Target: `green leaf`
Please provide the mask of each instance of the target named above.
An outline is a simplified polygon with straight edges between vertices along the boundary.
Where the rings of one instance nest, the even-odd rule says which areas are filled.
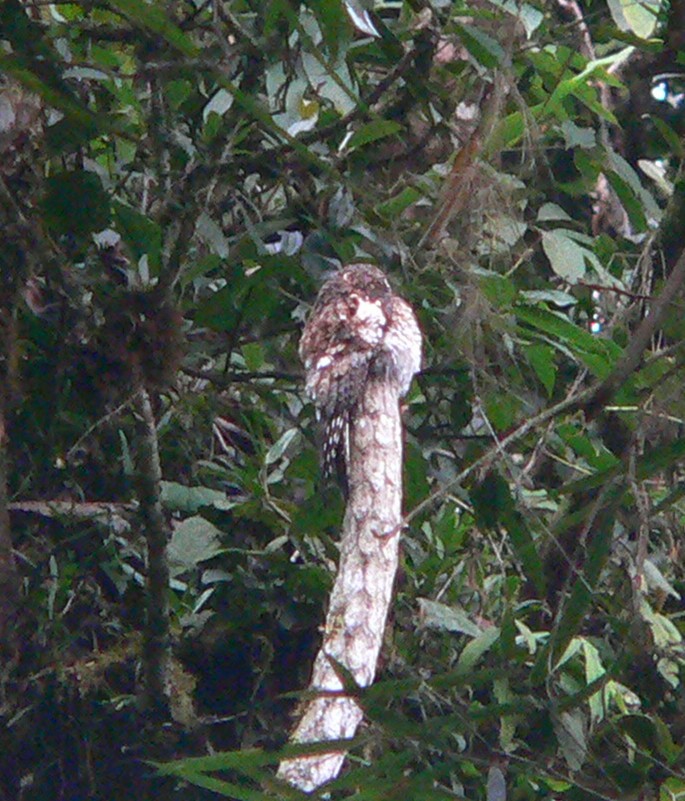
[[[182,777],[185,781],[208,790],[220,796],[233,799],[237,801],[264,801],[264,792],[251,789],[243,784],[239,785],[219,778],[201,773],[189,772],[182,772]]]
[[[565,316],[548,310],[529,306],[518,305],[514,307],[514,312],[519,321],[543,332],[572,350],[575,355],[594,373],[601,378],[606,377],[622,353],[621,348],[610,340],[599,338],[594,336],[584,329],[570,322]]]
[[[607,174],[609,178],[614,174],[628,187],[635,197],[639,205],[639,211],[635,214],[646,216],[656,220],[660,220],[661,210],[650,192],[645,189],[638,174],[625,158],[610,148],[606,153],[607,162],[606,166],[610,168]]]
[[[518,293],[520,297],[532,303],[547,302],[555,306],[564,307],[573,306],[578,303],[578,299],[571,294],[558,290],[548,289],[546,290],[525,290]]]
[[[557,275],[570,283],[576,283],[585,277],[586,269],[586,250],[569,237],[563,229],[557,229],[550,231],[542,231],[542,246],[552,268]]]
[[[300,432],[298,428],[292,428],[288,430],[270,447],[265,456],[265,464],[269,465],[274,463],[281,459],[287,449],[296,437],[299,436]]]
[[[613,171],[607,171],[606,174],[608,181],[618,197],[629,218],[631,224],[637,232],[643,232],[647,230],[648,224],[644,211],[637,197],[623,178]]]
[[[473,503],[477,525],[498,531],[500,527],[506,530],[512,547],[526,574],[531,580],[540,594],[544,593],[545,582],[543,565],[534,540],[523,517],[517,510],[508,485],[500,475],[491,471],[478,486],[470,490],[470,496]]]
[[[661,591],[665,595],[669,595],[678,600],[682,599],[680,595],[669,581],[664,576],[655,563],[649,559],[645,559],[643,566],[644,577],[648,588]]]
[[[658,115],[650,115],[650,120],[660,133],[668,147],[677,158],[682,158],[685,153],[685,149],[680,137],[673,127]]]
[[[161,481],[161,500],[165,507],[170,510],[194,514],[201,508],[207,506],[217,506],[224,509],[227,501],[226,493],[221,491],[201,486],[187,486],[173,481]]]
[[[500,635],[500,630],[496,627],[492,627],[485,630],[477,637],[468,643],[463,649],[456,666],[458,671],[462,673],[472,671],[478,661],[497,641]]]
[[[42,203],[43,215],[48,226],[56,235],[68,235],[83,243],[90,234],[100,231],[109,225],[110,218],[110,204],[109,195],[105,192],[99,177],[95,173],[81,170],[57,173],[46,180],[47,191]]]
[[[519,404],[515,399],[506,396],[499,392],[494,392],[486,397],[484,405],[489,420],[496,431],[503,432],[509,429],[514,423],[518,410]]]
[[[555,669],[583,622],[588,608],[592,602],[595,590],[602,571],[610,554],[615,522],[615,511],[623,497],[624,485],[620,480],[614,480],[605,493],[601,509],[597,511],[593,519],[592,536],[585,548],[585,562],[580,572],[572,583],[570,591],[564,603],[559,620],[546,646],[541,652],[534,670],[535,681],[542,680],[549,666]],[[579,526],[589,509],[584,506],[581,511],[583,516],[578,522]],[[562,526],[569,526],[571,520],[567,517]],[[554,535],[559,537],[559,531],[555,530]]]
[[[165,763],[153,763],[161,775],[185,776],[192,773],[197,775],[206,773],[235,770],[247,775],[254,775],[259,768],[277,764],[284,759],[307,754],[325,753],[333,747],[351,747],[362,741],[349,739],[312,743],[291,743],[278,750],[245,747],[235,751],[226,751],[205,756],[189,757]]]
[[[328,100],[339,114],[345,115],[351,112],[360,105],[360,100],[357,94],[353,80],[346,62],[340,55],[335,62],[328,62],[323,60],[317,51],[310,52],[306,51],[302,53],[302,65],[310,86],[316,87],[317,96]],[[308,118],[306,114],[301,114],[301,118]],[[315,116],[310,113],[309,117]]]
[[[637,476],[641,481],[651,477],[661,471],[667,471],[675,468],[685,457],[685,439],[679,439],[671,442],[646,449],[644,454],[637,467]]]
[[[505,752],[509,751],[514,743],[516,729],[517,717],[512,715],[503,715],[500,721],[500,746]],[[512,691],[509,682],[506,678],[496,679],[493,683],[493,693],[499,705],[510,704],[516,700],[516,697]]]
[[[641,748],[650,753],[656,753],[657,737],[656,728],[649,716],[642,714],[631,714],[623,716],[620,720],[620,728],[627,733],[634,742]]]
[[[488,69],[495,69],[506,61],[506,54],[499,42],[475,26],[467,28],[456,24],[455,29],[465,47],[474,58],[477,61]]]
[[[354,133],[347,143],[346,147],[350,151],[360,148],[369,143],[395,134],[402,130],[402,126],[397,122],[389,120],[378,119],[370,122],[364,125]]]
[[[530,39],[532,35],[541,24],[544,19],[544,15],[539,9],[528,3],[517,0],[492,0],[493,4],[503,9],[520,21],[524,27],[526,32],[526,36]]]
[[[229,243],[220,225],[213,220],[210,215],[203,211],[199,216],[196,225],[196,231],[201,240],[208,246],[213,254],[223,259],[229,258]]]
[[[654,32],[662,5],[662,0],[614,0],[607,0],[610,11],[616,25],[622,30],[630,30],[637,36],[644,39],[649,38]]]
[[[129,248],[136,262],[146,255],[150,267],[154,272],[158,271],[161,264],[162,240],[162,233],[159,225],[135,209],[120,202],[114,202],[113,207],[115,225],[123,240]]]
[[[410,186],[402,188],[401,192],[389,200],[379,205],[376,210],[378,214],[387,219],[396,219],[402,212],[422,198],[424,196],[417,188]]]
[[[332,57],[336,59],[341,43],[349,40],[351,33],[351,25],[347,14],[344,9],[342,0],[315,0],[308,5],[316,16],[327,48]]]
[[[423,598],[418,598],[420,621],[425,627],[465,634],[475,638],[481,634],[481,629],[469,619],[465,612],[457,608]]]
[[[542,344],[531,345],[525,346],[525,351],[528,359],[536,374],[550,397],[553,392],[557,370],[554,360],[554,350],[550,346]]]
[[[582,644],[585,660],[585,679],[587,684],[590,684],[603,676],[607,672],[602,664],[597,648],[583,637]],[[595,692],[589,699],[589,703],[592,722],[600,722],[604,717],[604,704],[602,692]]]
[[[514,300],[516,296],[516,288],[513,282],[503,276],[493,274],[484,276],[479,280],[479,284],[484,294],[493,305],[500,308],[508,308]]]
[[[48,127],[45,132],[46,143],[49,153],[54,155],[71,153],[86,145],[98,135],[97,125],[93,122],[74,119],[73,115],[67,113],[63,119]]]
[[[212,558],[222,552],[221,539],[221,532],[210,522],[198,515],[187,519],[175,526],[168,547],[168,555],[171,565],[179,572],[193,568],[201,562]]]
[[[490,472],[481,483],[472,489],[469,494],[474,507],[476,522],[479,527],[490,529],[495,529],[505,515],[511,511],[512,501],[508,486],[504,480],[495,472]]]
[[[159,35],[177,50],[189,57],[197,57],[200,52],[198,48],[191,40],[167,15],[163,8],[155,3],[145,2],[141,0],[109,0],[109,5],[131,21],[135,25]]]
[[[165,93],[170,105],[174,109],[179,109],[184,102],[190,97],[194,90],[193,85],[189,80],[181,79],[168,81],[164,88]]]
[[[284,274],[293,269],[294,259],[279,254],[274,256],[263,255],[258,262],[247,257],[241,264],[234,259],[225,265],[223,275],[226,281],[226,285],[201,300],[197,305],[196,320],[199,324],[208,326],[219,331],[230,331],[242,322],[286,320],[288,312],[279,295],[272,286],[270,277],[273,272]],[[242,249],[246,252],[254,253],[254,245],[245,239]]]
[[[587,729],[582,712],[577,709],[570,712],[563,712],[553,719],[554,730],[562,753],[571,771],[580,771],[585,761],[587,753]]]
[[[553,114],[562,120],[569,118],[562,106],[564,99],[571,94],[581,93],[580,98],[587,103],[587,97],[582,95],[583,88],[587,88],[589,80],[599,73],[604,80],[610,79],[605,69],[625,61],[632,53],[635,48],[629,47],[605,57],[587,62],[585,68],[577,74],[559,81],[552,94],[548,99],[544,107],[547,114]],[[596,105],[594,110],[605,118],[611,117],[614,122],[616,118],[606,109]]]
[[[572,120],[566,120],[560,125],[560,129],[565,139],[566,147],[569,149],[577,147],[590,149],[596,146],[596,134],[594,129],[576,125]]]
[[[672,777],[665,780],[661,785],[659,791],[659,801],[685,801],[685,779]]]
[[[540,222],[556,221],[560,220],[567,221],[572,221],[572,219],[559,205],[549,202],[542,204],[538,212],[537,219]]]
[[[187,265],[182,274],[182,283],[184,287],[190,284],[197,279],[214,272],[218,271],[222,264],[222,259],[218,256],[214,254],[209,254],[194,262]]]
[[[494,132],[491,139],[499,144],[498,152],[510,148],[517,144],[522,138],[526,129],[524,117],[520,111],[516,111],[506,116],[496,124]]]
[[[128,477],[131,477],[135,475],[135,467],[134,465],[130,447],[125,433],[119,428],[118,434],[122,452],[122,466],[124,474]]]
[[[264,348],[262,343],[255,342],[253,343],[246,343],[241,348],[241,352],[243,356],[247,370],[255,372],[261,369],[264,365],[265,360],[264,355]]]

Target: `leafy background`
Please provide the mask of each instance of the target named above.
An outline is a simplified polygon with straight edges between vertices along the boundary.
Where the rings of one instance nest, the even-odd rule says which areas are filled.
[[[0,751],[5,798],[257,798],[289,794],[271,779],[311,664],[334,571],[343,501],[319,477],[313,409],[304,396],[296,341],[307,309],[327,271],[354,258],[375,260],[418,312],[425,338],[425,366],[406,402],[406,513],[402,568],[377,684],[360,696],[368,720],[332,793],[337,797],[510,798],[677,798],[685,793],[683,741],[682,394],[682,296],[673,303],[641,362],[592,415],[578,400],[615,368],[679,258],[685,214],[682,171],[685,4],[675,1],[377,2],[366,11],[351,0],[41,3],[6,0],[0,11],[0,210],[4,235],[1,306],[3,465],[0,524],[12,537],[11,566],[19,593],[16,622],[3,650]],[[145,523],[137,513],[137,472],[144,446],[135,398],[142,384],[150,394],[163,479],[159,489],[169,527],[171,655],[169,719],[155,720],[140,707],[140,657],[145,628]]]

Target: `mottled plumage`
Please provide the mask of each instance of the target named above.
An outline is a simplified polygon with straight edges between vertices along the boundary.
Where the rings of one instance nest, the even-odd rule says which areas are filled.
[[[306,372],[306,389],[316,406],[323,425],[323,471],[326,478],[336,477],[346,489],[350,430],[354,424],[356,411],[369,379],[375,377],[387,380],[396,391],[399,399],[408,391],[413,376],[421,367],[421,334],[411,307],[393,291],[384,273],[371,264],[355,264],[339,270],[323,286],[305,326],[299,349]]]

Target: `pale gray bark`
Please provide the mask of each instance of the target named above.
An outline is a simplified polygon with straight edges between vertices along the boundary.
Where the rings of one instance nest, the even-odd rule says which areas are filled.
[[[318,742],[353,737],[362,719],[362,711],[354,699],[345,693],[335,663],[343,665],[361,687],[369,686],[374,678],[397,570],[402,496],[402,438],[398,393],[391,383],[378,378],[367,385],[351,432],[348,501],[343,526],[338,574],[332,591],[321,649],[315,661],[310,689],[327,693],[304,704],[300,721],[291,738],[296,743]],[[295,758],[281,762],[277,776],[308,793],[337,776],[345,757],[345,752],[335,751],[330,753]]]

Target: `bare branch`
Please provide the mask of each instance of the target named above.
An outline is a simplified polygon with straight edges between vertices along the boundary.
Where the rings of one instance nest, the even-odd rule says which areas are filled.
[[[355,699],[346,691],[337,664],[341,664],[361,687],[370,685],[374,678],[398,564],[399,526],[401,520],[402,460],[401,420],[396,389],[381,381],[369,383],[351,438],[350,453],[350,493],[343,526],[339,571],[332,592],[322,646],[314,665],[311,689],[327,692],[305,705],[301,719],[292,738],[297,743],[315,742],[352,737],[362,719],[362,711]],[[345,755],[341,750],[283,761],[277,775],[307,793],[335,777],[341,768]]]

